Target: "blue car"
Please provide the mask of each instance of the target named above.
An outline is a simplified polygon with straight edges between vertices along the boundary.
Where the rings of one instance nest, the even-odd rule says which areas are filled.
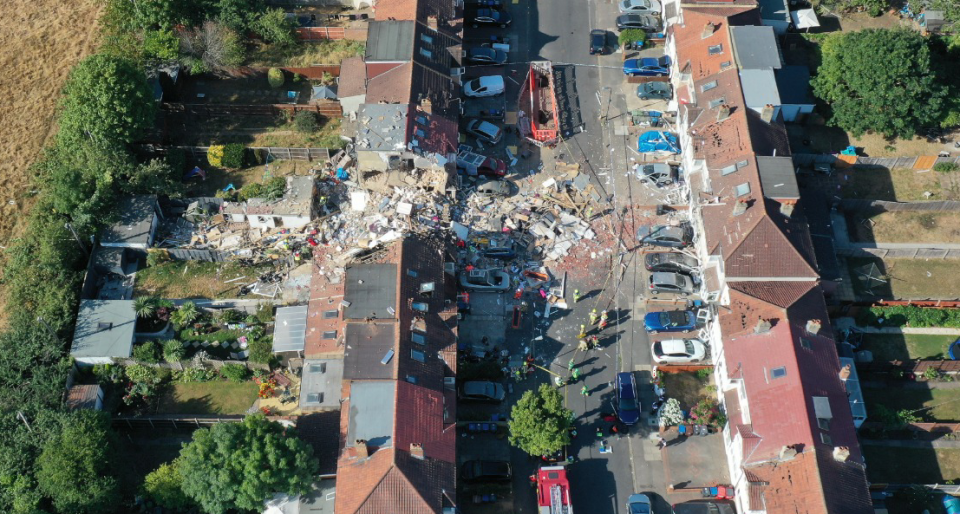
[[[696,313],[692,311],[663,311],[661,312],[650,312],[645,315],[644,320],[644,327],[647,332],[651,334],[655,334],[659,332],[685,332],[694,330],[697,326],[697,322]]]
[[[662,56],[658,58],[651,57],[625,60],[623,64],[623,71],[625,75],[632,76],[665,76],[669,75],[671,62],[669,56]]]
[[[638,422],[640,417],[640,407],[635,380],[633,374],[629,372],[622,372],[617,374],[616,380],[617,400],[616,410],[617,415],[621,422],[627,425],[632,425]]]

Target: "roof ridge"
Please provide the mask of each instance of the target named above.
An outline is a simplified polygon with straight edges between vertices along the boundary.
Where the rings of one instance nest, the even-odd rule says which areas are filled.
[[[795,304],[819,284],[817,281],[796,281],[772,280],[770,281],[731,281],[727,282],[728,287],[759,301],[778,309],[782,309],[785,314],[789,307]],[[749,292],[738,286],[747,284],[755,285],[762,284],[775,284],[808,285],[808,287],[798,296],[791,301],[789,305],[785,306],[781,306],[774,303]]]
[[[819,271],[809,262],[807,257],[788,236],[781,225],[774,218],[774,216],[783,214],[777,213],[770,213],[766,200],[764,203],[764,209],[776,229],[777,234],[785,241],[808,269],[813,273],[815,277],[819,278]]]
[[[357,503],[357,507],[351,510],[350,512],[355,513],[361,510],[367,502],[379,488],[380,484],[389,476],[391,471],[397,467],[395,456],[395,448],[391,448],[377,451],[393,451],[394,453],[390,458],[390,464],[376,482],[374,487],[369,488],[367,494]],[[374,457],[376,455],[376,451],[372,456],[367,459]]]

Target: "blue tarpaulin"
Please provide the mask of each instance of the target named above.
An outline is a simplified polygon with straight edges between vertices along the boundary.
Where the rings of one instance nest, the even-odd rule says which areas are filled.
[[[664,151],[679,154],[680,150],[677,137],[671,133],[660,131],[648,131],[640,135],[638,142],[638,151],[642,153],[649,153],[659,151]]]

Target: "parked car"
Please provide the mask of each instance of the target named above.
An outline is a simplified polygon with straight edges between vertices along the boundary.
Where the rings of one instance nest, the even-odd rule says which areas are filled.
[[[467,49],[465,59],[467,62],[475,64],[504,64],[507,60],[507,54],[502,50],[486,47],[472,47]]]
[[[590,55],[599,54],[601,55],[605,53],[606,41],[606,31],[599,29],[595,29],[590,32]]]
[[[693,228],[688,224],[682,224],[678,226],[663,225],[649,226],[641,226],[638,230],[637,237],[641,245],[646,246],[657,246],[679,248],[683,248],[688,246],[692,243],[693,235]]]
[[[653,81],[640,84],[637,88],[637,95],[641,100],[658,99],[669,100],[672,98],[673,94],[671,85],[667,82],[661,82]]]
[[[669,75],[671,62],[669,56],[664,55],[660,57],[648,57],[628,59],[624,60],[623,65],[623,74],[630,76],[665,76]]]
[[[676,180],[677,172],[675,168],[665,163],[652,163],[650,164],[637,165],[636,172],[637,178],[642,181],[660,187],[673,184]]]
[[[654,362],[659,363],[669,363],[680,364],[698,362],[702,361],[707,355],[707,349],[705,344],[700,339],[674,339],[659,341],[652,344],[652,353]]]
[[[485,460],[471,460],[464,463],[461,468],[461,478],[466,482],[505,482],[511,480],[512,476],[512,470],[510,462]]]
[[[468,401],[477,401],[500,402],[505,398],[505,390],[502,384],[489,381],[466,381],[463,385],[460,391],[460,399]]]
[[[673,505],[673,514],[735,514],[736,510],[732,502],[719,500],[693,500],[682,503]]]
[[[480,270],[475,269],[468,271],[462,272],[460,276],[460,284],[466,291],[489,291],[502,292],[510,288],[510,278],[508,274],[498,269]]]
[[[626,14],[646,14],[654,16],[659,16],[662,8],[660,2],[656,0],[622,0],[619,4],[619,12]]]
[[[655,272],[650,274],[648,281],[649,288],[652,294],[656,295],[663,292],[674,293],[685,297],[696,292],[696,284],[691,276],[675,272]]]
[[[627,514],[651,514],[651,502],[648,496],[641,494],[633,494],[628,497],[627,504]]]
[[[647,332],[651,334],[655,334],[661,332],[686,332],[696,329],[697,325],[696,313],[688,310],[686,311],[662,311],[648,312],[644,318],[644,327]]]
[[[648,271],[661,272],[674,272],[691,273],[697,270],[699,266],[698,260],[694,257],[678,252],[653,252],[645,254],[644,266]]]
[[[616,379],[617,402],[616,407],[617,415],[621,422],[627,425],[632,425],[638,422],[640,417],[640,407],[636,384],[633,373],[629,372],[622,372],[617,374]]]
[[[503,76],[497,75],[484,76],[470,80],[463,85],[463,94],[468,97],[486,97],[499,95],[504,93],[505,87]]]
[[[481,8],[468,15],[467,21],[472,24],[473,28],[477,28],[482,25],[489,26],[497,26],[501,28],[505,28],[511,24],[512,19],[508,12],[504,10]]]
[[[648,14],[622,14],[616,18],[616,25],[618,30],[633,29],[640,29],[649,32],[658,32],[661,26],[658,18]]]
[[[499,142],[502,136],[502,131],[500,127],[490,122],[481,120],[474,119],[467,121],[465,129],[467,133],[486,143],[495,144]]]
[[[479,195],[498,197],[508,197],[515,193],[514,184],[509,181],[491,180],[480,184],[477,186],[476,191]]]

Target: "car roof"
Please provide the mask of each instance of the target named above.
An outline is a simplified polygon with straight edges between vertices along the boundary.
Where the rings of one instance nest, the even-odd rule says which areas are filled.
[[[655,272],[651,274],[651,280],[654,282],[659,283],[674,284],[674,285],[679,284],[681,275],[679,273],[671,272]]]
[[[672,170],[669,165],[665,163],[651,163],[647,164],[644,164],[641,168],[644,174],[648,175],[656,173],[668,173]]]
[[[620,390],[619,393],[621,398],[634,398],[633,390],[634,378],[633,374],[630,372],[622,372],[617,374],[617,379],[620,386]],[[629,383],[630,387],[626,387]],[[623,394],[625,391],[627,394]]]
[[[601,29],[594,29],[589,33],[592,35],[606,35],[606,31]]]
[[[659,342],[662,350],[664,354],[675,354],[680,353],[687,354],[685,340],[681,339],[671,339],[669,340],[663,340]]]
[[[625,68],[630,67],[636,67],[640,61],[641,60],[634,58],[630,58],[632,59],[628,59],[624,60],[623,65]]]
[[[486,47],[471,47],[468,51],[469,53],[477,55],[496,55],[496,50]]]
[[[477,79],[480,85],[486,87],[496,87],[498,86],[502,88],[504,84],[504,80],[502,76],[498,75],[489,75],[485,76],[482,76]]]

